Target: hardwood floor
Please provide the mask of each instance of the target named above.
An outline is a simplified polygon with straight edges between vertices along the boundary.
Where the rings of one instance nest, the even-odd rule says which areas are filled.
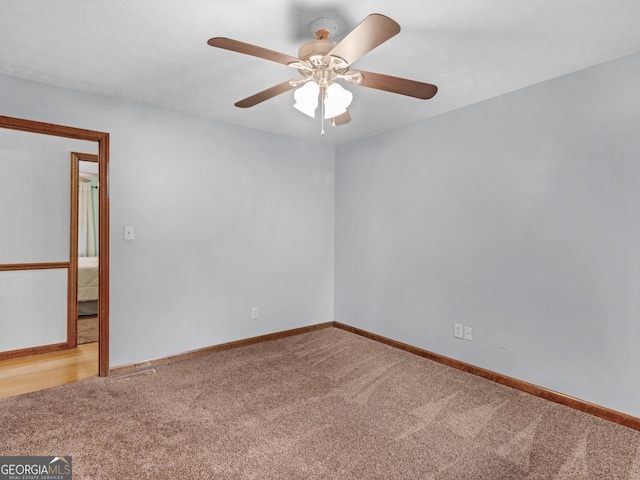
[[[77,348],[73,349],[0,361],[0,398],[12,396],[74,382],[98,375],[98,341],[78,346]]]

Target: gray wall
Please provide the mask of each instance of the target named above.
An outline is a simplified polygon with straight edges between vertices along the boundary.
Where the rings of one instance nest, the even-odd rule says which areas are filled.
[[[1,114],[111,133],[110,195],[111,201],[111,316],[110,359],[112,367],[152,359],[230,341],[333,320],[334,170],[334,149],[278,137],[149,106],[72,91],[0,75]],[[134,225],[136,240],[123,241],[124,225]],[[259,319],[250,320],[252,306],[259,306]]]
[[[385,134],[341,147],[336,152],[336,271],[335,320],[636,416],[640,416],[640,93],[640,55],[634,55],[534,86]],[[473,327],[473,342],[453,338],[454,322]]]

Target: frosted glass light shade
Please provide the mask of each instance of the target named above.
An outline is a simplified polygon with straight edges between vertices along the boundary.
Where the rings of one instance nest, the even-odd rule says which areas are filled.
[[[296,101],[294,108],[313,118],[315,117],[315,111],[318,105],[319,85],[313,81],[309,81],[303,86],[294,91],[294,97]]]
[[[324,116],[325,119],[336,117],[346,112],[347,107],[349,106],[353,98],[353,94],[337,83],[333,83],[327,87],[327,92],[326,97],[324,100],[324,107],[325,111]]]

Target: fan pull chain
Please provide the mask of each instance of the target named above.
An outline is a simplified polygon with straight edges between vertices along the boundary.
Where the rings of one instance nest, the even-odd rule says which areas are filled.
[[[324,125],[324,119],[325,101],[326,89],[323,85],[322,90],[321,101],[322,105],[321,120],[321,136],[325,136]]]

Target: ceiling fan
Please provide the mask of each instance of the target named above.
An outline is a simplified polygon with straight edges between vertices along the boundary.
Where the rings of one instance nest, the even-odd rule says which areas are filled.
[[[209,39],[207,43],[211,46],[270,60],[296,69],[303,78],[294,78],[271,87],[235,103],[236,107],[244,108],[251,107],[294,88],[295,108],[313,118],[321,98],[322,119],[332,119],[333,126],[347,124],[351,119],[347,109],[353,98],[352,94],[335,81],[339,79],[351,84],[404,95],[420,99],[431,99],[438,91],[435,85],[393,76],[359,70],[349,70],[352,64],[366,54],[400,32],[400,25],[390,18],[380,14],[370,14],[337,44],[329,39],[330,35],[335,34],[336,28],[335,22],[328,18],[321,18],[311,23],[311,28],[317,38],[302,45],[299,50],[297,58],[257,46],[224,37],[216,37]]]

